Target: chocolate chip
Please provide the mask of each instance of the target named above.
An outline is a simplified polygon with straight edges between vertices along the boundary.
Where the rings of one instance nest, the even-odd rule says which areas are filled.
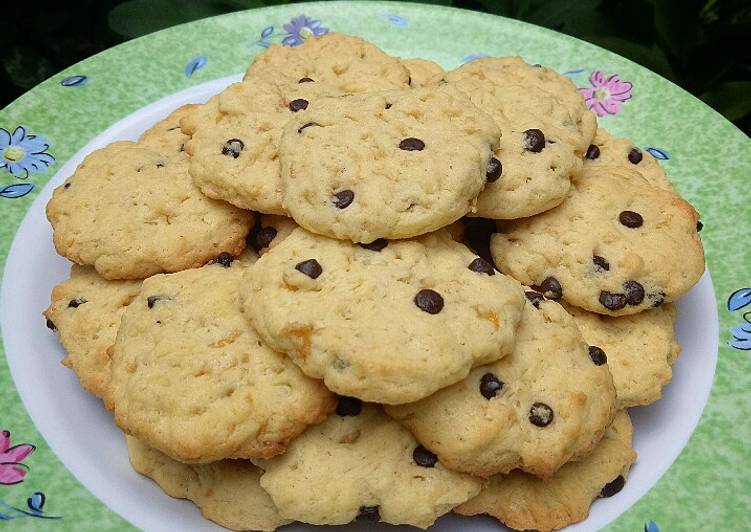
[[[482,273],[486,274],[490,276],[495,275],[495,270],[492,265],[483,259],[478,257],[471,262],[468,267],[470,270],[478,273]]]
[[[421,151],[425,148],[425,144],[422,140],[415,138],[412,137],[403,139],[399,145],[400,150],[411,151]]]
[[[545,146],[545,137],[542,131],[538,129],[529,129],[524,132],[524,145],[525,149],[529,151],[534,153],[538,153],[542,151]]]
[[[629,281],[624,282],[623,287],[625,292],[626,302],[629,305],[635,306],[640,304],[644,301],[645,293],[643,286],[639,283],[630,279]]]
[[[168,300],[172,299],[168,296],[159,294],[161,295],[157,295],[149,296],[147,298],[147,305],[149,309],[153,308],[156,303],[160,301]]]
[[[159,163],[156,163],[156,168],[161,168],[165,167],[165,164],[161,162],[157,162]]]
[[[443,309],[444,301],[441,295],[437,292],[431,289],[423,289],[418,292],[414,298],[414,302],[418,308],[430,314],[437,314]]]
[[[639,164],[642,160],[643,156],[641,151],[637,148],[633,148],[629,151],[628,156],[628,160],[633,164]]]
[[[621,224],[629,228],[637,228],[643,226],[643,218],[640,214],[633,211],[622,211],[619,215],[619,220]]]
[[[547,404],[539,402],[535,402],[529,410],[528,419],[534,426],[543,427],[548,426],[553,420],[554,416],[554,412]]]
[[[703,224],[701,221],[697,221],[696,226],[696,231],[699,232],[702,230],[704,225]],[[67,184],[66,187],[67,189]]]
[[[222,148],[221,153],[226,156],[230,156],[236,159],[239,157],[241,151],[243,151],[245,146],[243,141],[239,139],[233,138],[226,141]]]
[[[408,85],[411,86],[412,80],[411,75],[409,75],[408,80]]]
[[[66,189],[70,188],[71,184],[72,183],[65,183],[63,188]],[[700,223],[702,222],[697,222]]]
[[[497,395],[502,389],[504,384],[497,376],[492,373],[485,373],[482,377],[480,383],[480,392],[482,396],[489,400]]]
[[[361,506],[359,510],[358,514],[356,518],[357,521],[372,522],[378,522],[380,519],[379,506]]]
[[[53,331],[56,331],[57,329],[57,328],[53,321],[51,321],[48,317],[46,320],[46,324],[47,328]]]
[[[295,265],[295,269],[299,271],[312,279],[316,279],[321,275],[322,271],[322,267],[316,259],[307,259],[309,260],[302,261]]]
[[[256,252],[260,252],[260,250],[268,247],[278,234],[277,229],[272,226],[268,226],[266,227],[262,227],[253,234],[250,244]]]
[[[183,143],[182,142],[179,148],[179,152],[183,152],[185,151],[184,147],[185,149],[185,144]]]
[[[336,207],[340,209],[343,209],[349,206],[353,201],[355,196],[353,191],[349,190],[343,190],[334,194],[334,198],[335,198],[333,202]]]
[[[305,83],[314,82],[314,80],[308,77],[303,77],[297,82],[300,83]]]
[[[379,252],[388,246],[388,240],[383,238],[379,238],[370,243],[364,244],[366,243],[359,243],[360,247],[372,251]]]
[[[297,112],[301,110],[305,110],[308,107],[309,103],[306,99],[295,99],[289,103],[289,109],[293,112]]]
[[[70,300],[68,304],[68,308],[77,308],[81,305],[87,302],[87,300],[82,298],[76,298],[71,300]]]
[[[534,291],[525,291],[525,295],[535,308],[539,308],[540,303],[545,299],[541,293]]]
[[[315,126],[319,128],[320,124],[313,122],[309,122],[298,128],[298,134],[302,134],[303,130],[309,127]]]
[[[216,264],[221,264],[224,268],[229,268],[234,260],[234,256],[228,252],[222,252],[214,259],[212,259],[205,264],[209,265]]]
[[[600,497],[607,498],[613,496],[621,491],[625,484],[625,479],[621,474],[612,481],[606,484],[601,490]]]
[[[391,108],[392,106],[392,104],[387,102],[385,105],[385,109],[387,110]]]
[[[589,346],[588,351],[590,357],[594,363],[594,364],[599,366],[607,363],[607,358],[606,354],[603,349],[597,346]]]
[[[606,308],[613,311],[623,309],[626,305],[626,296],[621,293],[612,293],[608,291],[601,291],[599,298],[599,302]]]
[[[595,270],[602,271],[609,271],[609,263],[604,257],[595,255],[593,258],[593,263],[595,267]]]
[[[597,145],[591,144],[588,148],[585,155],[585,158],[590,160],[594,160],[600,157],[600,149]]]
[[[436,455],[428,450],[424,447],[422,445],[418,445],[413,452],[413,459],[416,464],[422,467],[430,468],[434,467],[438,460]]]
[[[549,299],[556,300],[561,299],[563,290],[561,285],[557,279],[551,276],[545,278],[540,285],[540,288],[544,296]]]
[[[356,416],[360,414],[362,410],[362,403],[360,399],[345,396],[341,396],[339,399],[336,410],[336,414],[343,417],[346,416]]]
[[[502,171],[502,165],[499,159],[495,157],[491,157],[488,162],[486,166],[486,180],[488,183],[492,183],[496,181],[501,177]]]

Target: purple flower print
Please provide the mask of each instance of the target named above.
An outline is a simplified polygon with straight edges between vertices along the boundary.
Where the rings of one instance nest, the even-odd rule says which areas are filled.
[[[578,88],[584,97],[589,109],[601,117],[608,115],[617,115],[621,110],[621,104],[631,98],[631,92],[633,85],[631,82],[622,80],[617,74],[607,76],[602,70],[595,70],[589,77],[591,87]]]
[[[319,36],[328,33],[328,28],[321,26],[321,21],[313,19],[305,15],[301,15],[293,18],[289,23],[283,24],[283,29],[289,34],[283,39],[282,44],[290,46],[296,46],[302,44],[308,38],[312,36]]]

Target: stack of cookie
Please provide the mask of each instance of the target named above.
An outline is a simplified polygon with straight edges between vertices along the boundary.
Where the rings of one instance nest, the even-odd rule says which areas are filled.
[[[270,530],[293,521],[322,525],[363,520],[428,527],[443,513],[490,514],[512,528],[550,530],[584,519],[593,500],[620,492],[635,457],[627,408],[658,400],[680,350],[674,336],[675,300],[697,282],[705,268],[696,211],[678,195],[652,156],[600,129],[572,83],[551,70],[513,58],[481,58],[448,73],[429,60],[396,58],[357,38],[330,33],[295,48],[273,45],[253,62],[244,78],[204,104],[181,107],[134,142],[118,142],[91,154],[55,193],[47,208],[58,252],[75,263],[70,279],[55,287],[46,317],[68,353],[63,362],[74,370],[84,388],[102,399],[127,437],[132,467],[155,480],[168,495],[194,500],[207,518],[232,529]]]

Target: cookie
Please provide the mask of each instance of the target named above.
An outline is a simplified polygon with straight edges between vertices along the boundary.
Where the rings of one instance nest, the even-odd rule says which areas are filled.
[[[245,247],[245,237],[253,222],[252,214],[203,196],[192,183],[186,163],[177,161],[132,142],[116,142],[87,156],[71,177],[55,190],[47,208],[47,216],[53,226],[53,239],[57,252],[80,265],[91,265],[106,279],[142,279],[157,273],[177,271],[202,265],[223,251],[238,256]]]
[[[313,232],[331,237],[367,243],[380,238],[390,239],[417,236],[446,226],[474,208],[475,198],[484,186],[492,149],[498,141],[499,132],[492,119],[473,105],[464,96],[439,89],[414,89],[409,91],[381,92],[320,101],[316,107],[297,113],[284,129],[280,148],[282,171],[283,204],[298,224]]]
[[[397,58],[387,55],[377,47],[359,38],[332,32],[321,36],[307,39],[302,45],[294,47],[273,44],[253,61],[245,75],[244,80],[265,80],[273,83],[286,82],[296,82],[309,79],[315,82],[325,82],[345,93],[354,93],[407,88],[409,83],[409,71]]]
[[[176,498],[189,499],[199,507],[203,516],[226,528],[237,530],[251,530],[272,531],[281,526],[290,522],[281,517],[268,494],[261,488],[259,482],[262,472],[249,461],[233,460],[224,460],[207,464],[185,464],[177,461],[131,437],[126,437],[129,457],[132,466],[135,471],[154,480],[167,495]]]
[[[672,304],[667,304],[631,316],[611,317],[589,312],[567,305],[566,310],[570,313],[588,343],[599,348],[607,359],[607,363],[612,375],[617,397],[616,408],[624,408],[650,404],[661,398],[661,389],[670,382],[672,375],[672,368],[678,357],[681,349],[675,336],[676,307]]]
[[[420,446],[408,431],[384,414],[380,406],[364,404],[353,398],[342,398],[337,409],[323,424],[309,429],[291,443],[286,453],[270,460],[256,461],[264,471],[260,481],[283,517],[313,524],[345,524],[355,520],[410,525],[426,529],[440,516],[478,493],[480,489],[480,479],[448,470],[434,455]]]
[[[269,457],[283,452],[288,442],[309,425],[320,422],[335,405],[334,397],[321,383],[305,377],[290,360],[266,347],[243,319],[238,292],[242,272],[256,268],[233,263],[228,265],[218,262],[204,267],[167,275],[158,275],[144,281],[141,291],[123,315],[112,355],[112,380],[107,399],[112,406],[115,421],[125,432],[177,460],[184,462],[207,462],[228,458]]]
[[[261,255],[278,244],[290,235],[294,229],[298,227],[296,223],[290,218],[284,216],[263,214],[256,218],[256,222],[254,226],[246,239],[248,248],[252,249],[259,255]]]
[[[341,92],[323,82],[277,83],[254,80],[233,84],[181,121],[182,132],[191,136],[185,148],[190,157],[190,172],[195,184],[209,197],[226,201],[241,208],[276,214],[286,214],[282,204],[279,158],[279,144],[283,126],[303,109],[315,107],[322,96],[337,96]]]
[[[67,353],[62,363],[74,371],[84,389],[98,397],[103,397],[110,380],[110,356],[108,352],[114,343],[122,314],[127,306],[139,293],[141,284],[138,280],[110,281],[103,279],[93,268],[73,265],[68,279],[54,287],[49,307],[44,311],[48,327],[57,332],[60,340]]]
[[[496,360],[511,352],[523,301],[523,292],[516,282],[498,273],[443,231],[412,240],[392,241],[379,240],[369,245],[359,245],[318,236],[298,228],[282,242],[266,253],[247,271],[241,284],[245,314],[265,343],[275,351],[284,352],[311,377],[324,380],[327,387],[336,393],[374,402],[393,404],[415,401],[464,378],[472,367]]]
[[[479,495],[454,510],[461,515],[489,514],[498,519],[506,526],[518,530],[536,530],[545,532],[561,528],[583,520],[588,516],[590,505],[599,497],[611,497],[616,495],[624,486],[630,467],[637,458],[632,446],[632,426],[628,413],[624,410],[618,413],[601,441],[591,454],[581,460],[567,463],[549,480],[545,481],[528,474],[517,471],[507,475],[498,475],[490,478]]]
[[[194,113],[198,106],[193,104],[189,104],[180,107],[171,113],[163,120],[157,123],[143,134],[138,141],[139,145],[161,154],[171,160],[184,161],[188,161],[188,156],[185,150],[185,145],[190,138],[181,129],[180,124],[182,120]]]
[[[519,86],[536,87],[556,97],[562,104],[571,109],[587,110],[584,99],[570,78],[540,64],[530,65],[517,55],[506,57],[493,57],[479,58],[464,64],[447,75],[447,80],[451,82],[459,78],[489,81],[496,85],[503,86]],[[586,127],[590,131],[590,138],[594,135],[596,127],[596,119],[593,114],[591,117],[583,117],[582,126],[586,123]]]
[[[526,284],[538,286],[547,296],[596,313],[618,316],[632,314],[673,301],[690,289],[700,278],[704,270],[704,257],[702,245],[697,233],[698,215],[691,205],[673,193],[653,187],[636,172],[623,168],[599,167],[585,170],[561,206],[531,218],[499,223],[499,233],[492,236],[491,247],[496,264],[506,273]]]
[[[419,88],[429,86],[433,86],[442,80],[445,74],[444,68],[432,61],[418,58],[401,59],[402,64],[408,69],[410,75],[409,84],[412,88]]]
[[[598,128],[597,133],[585,154],[584,163],[589,169],[601,166],[607,167],[626,168],[637,171],[650,185],[669,191],[676,192],[666,173],[656,158],[647,151],[636,147],[629,139],[615,138],[603,128]]]
[[[486,218],[509,219],[525,217],[549,210],[562,202],[570,187],[570,183],[581,171],[583,154],[595,134],[596,118],[586,107],[583,99],[569,79],[550,70],[530,66],[518,58],[485,58],[470,62],[445,75],[449,85],[467,95],[473,103],[491,115],[500,127],[502,134],[499,146],[494,155],[498,161],[498,170],[478,199],[477,214]]]
[[[386,407],[386,411],[412,432],[420,443],[436,454],[448,468],[485,477],[519,468],[540,477],[551,477],[565,462],[585,456],[597,443],[614,416],[615,391],[607,365],[591,357],[586,344],[573,320],[559,304],[545,299],[538,293],[529,290],[512,354],[494,363],[476,368],[464,380],[413,404]]]

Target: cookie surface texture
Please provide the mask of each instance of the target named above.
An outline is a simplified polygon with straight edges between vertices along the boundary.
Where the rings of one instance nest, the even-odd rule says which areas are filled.
[[[284,129],[280,147],[282,170],[283,204],[297,223],[310,231],[330,237],[368,243],[379,238],[403,238],[421,235],[448,225],[472,209],[477,195],[484,186],[491,149],[497,144],[499,132],[492,119],[469,102],[463,95],[438,88],[376,93],[320,101],[315,108],[297,113]]]
[[[336,409],[346,415],[333,414],[322,424],[310,429],[293,441],[284,455],[258,463],[265,472],[261,478],[261,485],[269,494],[283,517],[314,524],[345,524],[356,520],[403,524],[426,528],[440,516],[479,492],[481,480],[448,470],[429,453],[425,452],[408,432],[384,414],[380,406],[354,403],[349,398],[346,407]]]
[[[345,93],[357,93],[384,90],[408,88],[409,80],[409,70],[397,59],[386,54],[376,46],[356,37],[335,33],[329,33],[323,36],[306,39],[303,44],[293,47],[273,44],[253,61],[246,72],[244,80],[254,80],[259,79],[275,83],[284,82],[297,82],[303,79],[310,79],[314,82],[325,82]]]
[[[324,82],[307,82],[273,83],[260,80],[251,80],[233,84],[182,120],[182,130],[191,137],[185,148],[190,157],[190,172],[196,185],[209,197],[226,201],[241,208],[276,214],[286,214],[282,204],[279,157],[279,143],[283,126],[298,112],[307,108],[315,108],[319,99],[325,96],[338,96],[340,92]]]
[[[665,171],[657,160],[649,151],[638,148],[630,140],[622,138],[615,138],[603,128],[598,128],[597,133],[586,153],[584,161],[584,165],[590,168],[601,166],[608,167],[625,168],[636,171],[651,185],[671,192],[675,191]]]
[[[410,78],[410,86],[413,88],[419,88],[427,86],[433,86],[443,79],[445,72],[441,66],[434,62],[429,60],[417,58],[401,59],[403,65],[409,70]]]
[[[589,356],[587,346],[572,319],[561,306],[541,298],[526,302],[518,332],[516,345],[512,354],[495,363],[475,368],[466,379],[416,403],[386,407],[387,413],[405,425],[425,447],[432,451],[450,468],[485,477],[518,468],[541,477],[550,477],[567,461],[583,456],[595,446],[614,417],[615,392],[607,365],[597,365]]]
[[[598,167],[586,170],[576,181],[565,202],[555,209],[527,219],[504,222],[491,240],[492,255],[501,270],[529,286],[540,286],[548,297],[561,298],[572,305],[594,312],[615,316],[632,314],[673,301],[686,292],[698,281],[704,270],[703,248],[697,233],[698,215],[691,205],[673,193],[653,187],[636,172],[625,169]]]
[[[645,311],[631,316],[609,317],[568,306],[565,309],[570,313],[588,343],[603,350],[607,359],[607,364],[612,374],[617,397],[616,408],[624,408],[650,404],[661,398],[661,389],[671,381],[672,370],[681,350],[675,335],[675,325],[677,310],[674,304],[665,304],[658,308]]]
[[[232,460],[225,460],[207,464],[184,464],[173,459],[131,437],[126,437],[130,462],[135,471],[154,480],[167,495],[176,498],[189,499],[199,507],[203,516],[220,525],[233,530],[250,530],[271,531],[291,521],[282,518],[268,495],[260,486],[261,471],[248,461]]]
[[[84,389],[98,397],[103,397],[110,381],[110,356],[108,352],[114,344],[121,317],[129,303],[136,297],[140,290],[141,281],[108,281],[99,276],[93,268],[73,265],[68,279],[55,286],[52,292],[50,305],[44,312],[49,327],[57,331],[60,341],[68,354],[61,362],[74,371]]]
[[[494,153],[500,170],[478,198],[477,215],[489,218],[511,219],[529,216],[551,209],[562,202],[570,187],[570,183],[581,171],[583,155],[595,133],[596,119],[586,107],[583,99],[569,79],[549,69],[529,65],[517,57],[483,58],[468,63],[445,75],[448,85],[466,94],[475,104],[493,117],[502,131],[499,147]]]
[[[192,184],[186,163],[172,160],[161,154],[131,142],[114,143],[89,155],[66,182],[55,190],[47,208],[47,216],[53,227],[53,240],[58,253],[81,265],[92,265],[105,279],[141,279],[157,273],[177,271],[201,265],[223,251],[238,256],[245,247],[245,237],[252,224],[252,214],[206,197]]]
[[[111,389],[108,398],[113,407],[115,421],[125,432],[178,460],[185,462],[208,462],[226,458],[268,457],[282,452],[289,440],[304,430],[307,425],[320,422],[335,405],[334,397],[318,382],[305,377],[291,361],[265,347],[243,318],[238,293],[242,271],[254,268],[236,261],[229,267],[215,264],[174,274],[155,276],[144,281],[141,292],[124,313],[113,352]]]
[[[367,401],[395,404],[417,400],[464,378],[472,367],[498,359],[511,352],[524,296],[518,283],[498,273],[491,276],[473,254],[443,231],[419,239],[399,241],[377,241],[367,247],[330,239],[297,228],[290,236],[262,256],[253,268],[247,271],[242,283],[245,314],[268,347],[287,354],[311,377],[324,380],[328,388],[341,395],[354,396]]]
[[[596,498],[616,496],[625,483],[631,465],[637,458],[632,446],[632,424],[625,410],[618,413],[601,441],[591,454],[581,460],[567,463],[548,482],[518,471],[509,474],[491,477],[478,496],[457,508],[455,512],[465,515],[490,514],[512,529],[521,530],[532,529],[547,532],[584,520],[588,515],[590,506]]]

